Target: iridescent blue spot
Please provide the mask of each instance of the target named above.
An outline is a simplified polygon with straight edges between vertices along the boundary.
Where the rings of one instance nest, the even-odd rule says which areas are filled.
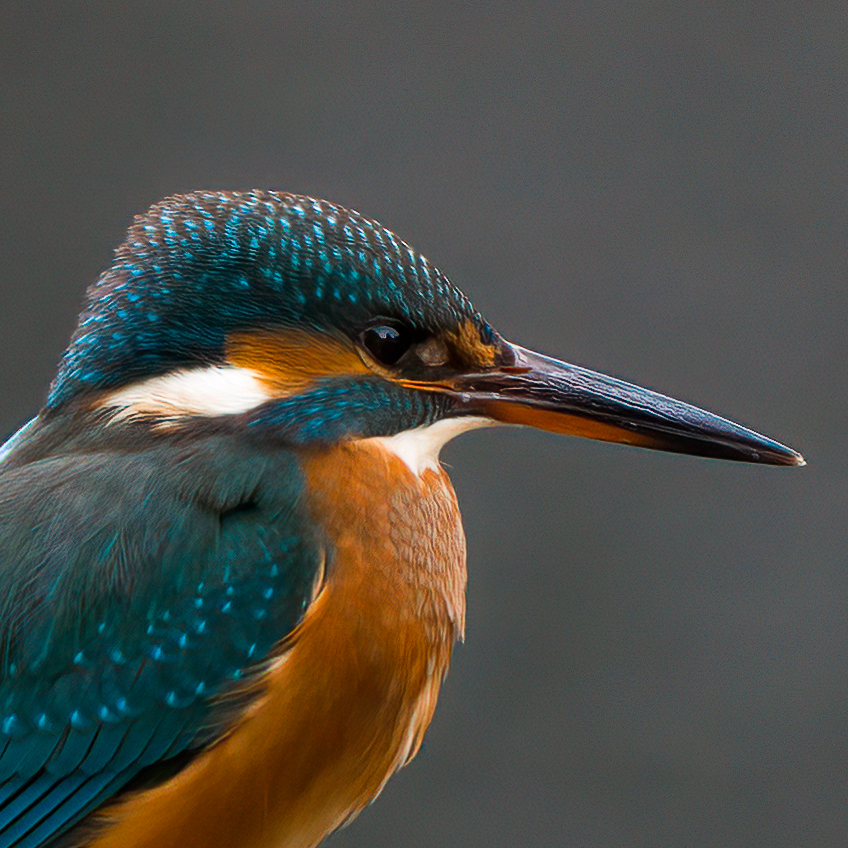
[[[36,727],[41,730],[48,730],[53,726],[49,718],[46,713],[41,713],[36,719]]]
[[[248,649],[246,653],[247,658],[252,658],[255,652],[257,647],[256,643],[253,643]]]
[[[264,620],[267,616],[267,611],[263,608],[258,608],[253,610],[253,618],[258,621]]]
[[[187,634],[184,633],[178,638],[177,642],[180,648],[185,648],[188,641]]]
[[[193,602],[193,606],[197,609],[201,609],[204,605],[204,599],[201,597],[196,597]]]
[[[78,730],[82,730],[88,728],[92,723],[78,710],[74,710],[69,717],[69,722],[72,728]]]
[[[150,652],[150,656],[155,660],[161,660],[164,656],[164,650],[162,645],[158,645],[151,648]]]
[[[119,717],[114,713],[105,705],[101,705],[97,711],[97,717],[102,721],[108,723],[113,723],[117,721]]]
[[[272,599],[270,598],[274,595],[274,591],[273,587],[265,587],[262,592],[262,597],[267,600]]]
[[[114,664],[122,664],[126,661],[123,652],[118,648],[114,648],[110,653],[110,658]]]
[[[195,623],[194,628],[195,632],[199,634],[205,632],[207,624],[206,620],[200,620]]]
[[[81,651],[74,656],[73,661],[74,665],[83,665],[85,662],[85,658],[84,653]]]
[[[21,728],[21,724],[16,714],[12,713],[4,718],[2,724],[2,732],[7,735],[12,735]]]
[[[230,610],[232,606],[232,602],[228,600],[223,603],[220,609],[222,613],[228,613]]]

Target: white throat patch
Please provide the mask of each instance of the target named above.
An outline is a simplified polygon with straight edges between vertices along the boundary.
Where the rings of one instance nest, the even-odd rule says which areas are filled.
[[[100,403],[101,408],[115,410],[115,418],[119,420],[140,416],[153,416],[170,419],[193,415],[214,416],[243,413],[260,405],[274,397],[256,373],[249,369],[232,366],[209,366],[204,368],[186,369],[148,379],[122,388],[106,396]]]
[[[440,420],[433,424],[404,431],[390,437],[375,437],[361,441],[375,444],[400,458],[416,476],[420,476],[425,469],[439,470],[439,455],[442,448],[447,442],[464,432],[485,427],[497,426],[497,422],[490,418],[481,416],[468,416]]]

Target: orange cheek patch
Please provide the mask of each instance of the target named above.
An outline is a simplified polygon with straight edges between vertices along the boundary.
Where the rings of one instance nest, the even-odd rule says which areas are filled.
[[[372,373],[365,365],[351,345],[344,340],[323,334],[299,330],[263,330],[233,334],[227,339],[226,357],[231,365],[252,370],[278,396],[294,395],[301,392],[316,380],[324,377],[365,374]]]
[[[449,333],[445,334],[449,343],[457,353],[460,360],[466,368],[480,370],[493,367],[496,361],[496,348],[483,342],[480,337],[479,329],[470,321],[465,321],[455,333]]]

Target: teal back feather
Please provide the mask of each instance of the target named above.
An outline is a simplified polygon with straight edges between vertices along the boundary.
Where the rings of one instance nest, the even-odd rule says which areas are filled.
[[[118,431],[105,446],[91,432],[84,439],[91,447],[68,456],[51,450],[41,459],[19,464],[14,449],[0,470],[0,846],[35,846],[67,828],[150,765],[199,748],[229,725],[234,705],[220,699],[261,668],[279,641],[296,626],[308,604],[323,551],[304,514],[304,482],[294,455],[278,448],[264,450],[254,440],[228,435],[126,442]]]

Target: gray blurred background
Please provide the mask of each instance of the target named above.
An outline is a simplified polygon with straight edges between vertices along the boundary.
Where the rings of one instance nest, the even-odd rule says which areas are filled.
[[[358,2],[5,2],[0,15],[0,362],[0,429],[9,432],[38,410],[87,286],[108,263],[133,215],[164,195],[196,188],[276,188],[309,193],[350,205],[390,226],[445,270],[508,338],[706,406],[789,443],[807,454],[808,469],[771,469],[666,455],[518,430],[467,435],[445,451],[463,507],[469,545],[469,621],[423,752],[352,826],[330,840],[334,847],[504,846],[845,846],[848,842],[848,577],[845,420],[848,186],[848,4],[723,2],[448,3]]]

